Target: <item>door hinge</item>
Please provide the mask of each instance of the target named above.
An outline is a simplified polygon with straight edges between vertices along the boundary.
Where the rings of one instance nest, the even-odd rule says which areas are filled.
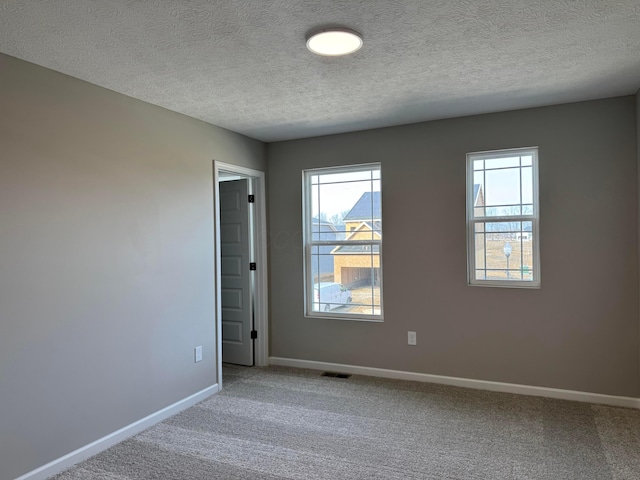
[[[254,271],[257,270],[257,266],[255,262],[251,262],[250,265],[250,271]]]
[[[255,203],[255,196],[253,195],[248,195],[248,203]]]
[[[257,339],[257,331],[252,329],[250,338],[253,339]]]

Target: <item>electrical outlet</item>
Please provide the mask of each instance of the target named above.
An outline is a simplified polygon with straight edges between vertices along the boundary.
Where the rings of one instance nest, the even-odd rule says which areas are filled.
[[[416,332],[412,331],[408,331],[408,345],[416,345],[417,343],[417,341]]]
[[[195,359],[195,363],[202,361],[202,346],[198,346],[194,348]]]

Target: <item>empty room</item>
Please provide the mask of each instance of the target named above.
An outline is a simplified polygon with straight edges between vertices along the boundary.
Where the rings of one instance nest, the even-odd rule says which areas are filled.
[[[220,1],[30,0],[0,3],[0,480],[286,479],[565,480],[632,480],[640,478],[640,9],[638,1],[412,0]]]

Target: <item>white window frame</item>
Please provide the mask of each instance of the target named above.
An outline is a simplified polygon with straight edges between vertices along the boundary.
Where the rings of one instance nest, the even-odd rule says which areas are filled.
[[[322,175],[376,170],[380,172],[379,182],[381,182],[381,163],[375,163],[362,164],[302,170],[303,217],[302,222],[303,227],[304,275],[304,289],[305,293],[304,314],[306,318],[325,318],[374,322],[382,322],[384,318],[383,301],[382,226],[380,232],[382,238],[369,240],[333,240],[327,241],[313,240],[312,227],[313,212],[312,207],[312,177],[316,175]],[[314,290],[311,265],[312,259],[312,247],[325,245],[337,246],[364,245],[378,245],[379,261],[378,283],[380,291],[380,314],[368,314],[337,312],[333,311],[325,312],[312,310]],[[382,216],[382,204],[381,206],[381,218]]]
[[[539,216],[538,147],[520,148],[467,153],[467,199],[466,207],[467,229],[467,249],[468,285],[473,286],[501,287],[510,288],[540,288],[541,283],[540,264]],[[532,155],[532,214],[501,216],[476,216],[474,193],[474,161],[479,160],[505,158]],[[510,280],[488,279],[476,279],[475,246],[475,224],[488,222],[531,222],[532,226],[531,238],[532,246],[533,280],[514,279]]]

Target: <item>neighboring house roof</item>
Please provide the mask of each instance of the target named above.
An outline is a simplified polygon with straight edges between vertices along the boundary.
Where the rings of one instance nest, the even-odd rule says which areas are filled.
[[[478,200],[483,200],[482,193],[482,188],[481,184],[474,184],[474,192],[473,196],[474,200],[474,206],[483,206],[485,202],[481,201],[479,204]]]
[[[318,217],[313,217],[312,220],[312,229],[314,232],[317,231],[323,231],[321,232],[332,231],[337,232],[337,230],[334,224],[330,222],[326,221],[322,221],[317,218]]]
[[[360,198],[344,218],[342,222],[349,222],[363,220],[381,220],[381,191],[375,192],[364,192]]]
[[[331,222],[323,221],[318,220],[315,216],[312,220],[312,225],[315,226],[321,226],[326,227],[333,226],[333,224]]]
[[[338,236],[338,232],[335,226],[330,222],[320,221],[314,216],[312,223],[312,241],[329,241],[336,240]],[[321,253],[325,253],[333,248],[331,245],[327,247],[319,247],[321,252]]]

